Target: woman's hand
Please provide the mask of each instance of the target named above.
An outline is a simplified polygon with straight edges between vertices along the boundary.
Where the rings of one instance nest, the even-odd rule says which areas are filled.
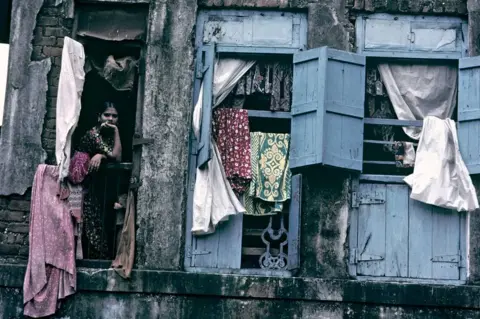
[[[113,129],[117,134],[118,130],[118,127],[116,125],[108,123],[109,122],[105,122],[100,125],[103,127],[107,127]]]
[[[106,158],[106,156],[101,154],[97,154],[91,158],[89,165],[89,172],[93,172],[98,171],[102,161],[102,159]]]

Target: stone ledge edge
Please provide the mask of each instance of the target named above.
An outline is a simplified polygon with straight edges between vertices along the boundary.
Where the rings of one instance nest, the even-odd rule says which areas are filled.
[[[191,273],[180,271],[152,270],[133,270],[131,280],[124,280],[111,269],[77,268],[77,287],[79,292],[86,292],[90,291],[120,293],[137,293],[179,295],[188,295],[236,298],[299,300],[325,302],[369,303],[390,305],[457,308],[480,309],[480,286],[463,286],[424,284],[381,282],[372,282],[342,279],[301,278],[297,277],[285,278],[223,274]],[[26,265],[0,265],[0,287],[13,288],[22,288]]]

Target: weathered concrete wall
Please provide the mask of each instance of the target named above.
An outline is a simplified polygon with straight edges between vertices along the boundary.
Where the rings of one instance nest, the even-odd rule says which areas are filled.
[[[143,184],[139,191],[138,201],[137,266],[142,268],[165,269],[180,269],[182,260],[186,201],[186,177],[188,166],[188,140],[192,110],[193,48],[192,38],[196,16],[196,0],[157,0],[152,2],[150,12],[149,31],[146,58],[145,88],[143,118],[143,137],[154,139],[154,144],[143,147],[141,180]]]
[[[83,293],[67,301],[58,313],[50,318],[89,318],[104,319],[139,318],[198,319],[225,318],[234,319],[250,319],[254,318],[277,319],[290,319],[294,318],[311,319],[323,318],[330,319],[367,318],[371,319],[382,318],[415,319],[449,319],[480,318],[480,313],[476,310],[445,308],[410,307],[402,307],[329,302],[309,302],[305,301],[244,299],[234,298],[158,295],[141,294],[123,295],[108,293]],[[9,311],[4,313],[2,317],[6,319],[20,318],[22,312],[20,291],[9,289],[5,291],[0,290],[0,298],[4,298],[16,306]]]
[[[480,304],[477,297],[480,292],[480,288],[471,286],[461,287],[448,287],[437,285],[419,285],[396,283],[369,283],[350,280],[337,280],[305,278],[273,278],[265,277],[203,274],[187,274],[183,272],[167,271],[134,271],[131,281],[123,281],[114,271],[87,269],[78,269],[79,292],[64,303],[54,318],[180,318],[289,318],[326,318],[330,319],[345,318],[412,318],[480,318]],[[22,295],[20,289],[25,267],[2,266],[0,275],[0,318],[20,318],[22,311]]]
[[[349,179],[347,174],[339,170],[314,168],[303,172],[302,209],[301,255],[301,268],[300,275],[307,277],[334,278],[343,278],[348,277],[346,261],[346,245],[348,221],[348,209]]]
[[[463,15],[467,13],[466,0],[446,0],[442,1],[428,0],[347,0],[348,4],[353,6],[356,10],[363,10],[371,12],[394,12],[409,13],[426,14],[430,13],[439,14],[461,14]]]
[[[28,27],[27,19],[31,19],[31,30],[25,30],[19,49],[12,48],[16,58],[12,59],[13,67],[10,72],[14,80],[19,83],[29,78],[25,75],[17,75],[24,72],[20,66],[29,61],[40,61],[49,57],[52,65],[48,76],[48,91],[43,93],[43,99],[46,99],[46,110],[37,112],[38,117],[36,120],[38,127],[35,138],[47,155],[47,163],[55,163],[54,153],[55,149],[55,117],[56,99],[61,61],[61,55],[63,44],[63,37],[71,33],[72,20],[63,19],[63,7],[55,7],[55,0],[46,1],[40,1],[40,5],[36,8],[30,3],[27,10],[31,10],[31,14],[12,15],[12,27],[15,23],[23,28]],[[6,197],[0,195],[0,262],[15,263],[25,263],[28,255],[28,229],[30,202],[30,190],[25,194]],[[32,115],[33,109],[27,109],[28,114],[21,118]],[[42,83],[47,85],[46,78],[35,84]],[[24,62],[19,64],[18,60],[23,58]],[[33,174],[29,182],[33,183]],[[17,88],[20,84],[14,84]]]

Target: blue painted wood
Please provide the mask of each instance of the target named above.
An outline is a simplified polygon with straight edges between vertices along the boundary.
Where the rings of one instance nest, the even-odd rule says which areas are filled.
[[[290,112],[282,112],[264,111],[252,110],[248,110],[248,116],[254,118],[268,118],[287,119],[291,119],[291,115]]]
[[[480,85],[480,58],[478,57],[460,59],[459,64],[458,93],[458,132],[459,146],[461,154],[470,174],[480,174],[480,93],[479,89]]]
[[[465,55],[459,52],[457,53],[440,53],[418,52],[405,52],[383,51],[365,51],[361,54],[367,57],[378,58],[390,58],[413,59],[419,59],[442,60],[457,60]]]
[[[386,185],[386,221],[385,229],[386,235],[385,276],[392,277],[408,277],[408,240],[409,236],[408,225],[409,207],[408,194],[408,185],[392,185]]]
[[[460,280],[467,280],[467,270],[468,258],[467,243],[469,239],[468,234],[468,226],[469,214],[466,212],[459,212],[460,222],[460,253],[461,257],[460,262]]]
[[[197,149],[198,153],[197,163],[197,167],[203,167],[210,160],[212,155],[211,138],[211,129],[213,89],[213,85],[215,50],[215,45],[204,45],[201,50],[201,63],[199,67],[197,67],[197,75],[200,71],[203,75],[203,99],[202,118],[202,122],[199,141]]]
[[[297,48],[287,48],[271,46],[268,47],[264,46],[250,46],[236,45],[232,45],[219,44],[217,47],[217,53],[235,53],[258,54],[294,54],[300,50]]]
[[[447,279],[456,280],[460,279],[459,263],[461,258],[460,253],[460,217],[458,213],[429,205],[410,199],[409,208],[409,277],[414,278],[443,279]]]
[[[301,212],[302,190],[302,175],[298,174],[293,176],[291,185],[292,189],[292,196],[290,204],[289,213],[288,247],[288,262],[287,269],[290,270],[298,269],[300,266],[300,244],[301,222]]]
[[[459,266],[461,256],[460,255],[460,217],[457,212],[437,207],[432,207],[433,226],[432,233],[432,278],[439,279],[460,279]]]
[[[410,191],[407,185],[403,184],[381,183],[373,184],[368,182],[359,184],[357,197],[375,199],[385,199],[385,203],[367,204],[375,201],[364,200],[353,212],[358,220],[350,226],[357,226],[356,239],[351,240],[350,272],[357,276],[401,278],[409,278],[413,280],[449,280],[453,282],[466,279],[466,233],[467,215],[453,211],[429,205],[410,199]],[[351,266],[356,262],[356,269]]]
[[[394,161],[377,161],[371,160],[367,160],[362,162],[365,164],[380,165],[396,165],[396,162]]]
[[[358,210],[359,214],[358,225],[358,244],[356,248],[355,257],[357,265],[357,275],[366,276],[386,276],[386,264],[385,260],[386,254],[386,204],[375,204],[373,205],[360,205]],[[364,195],[373,196],[378,199],[386,200],[386,186],[381,184],[360,184],[360,193]]]
[[[406,176],[396,175],[385,175],[365,174],[361,174],[359,177],[360,181],[365,181],[378,182],[387,183],[404,184],[405,182],[403,181]]]
[[[293,84],[291,133],[292,137],[290,163],[292,169],[311,165],[321,164],[358,171],[362,170],[363,122],[365,87],[365,57],[354,54],[322,47],[294,54],[294,75]]]
[[[263,11],[247,10],[202,10],[198,15],[197,20],[196,47],[200,47],[202,43],[208,43],[215,42],[221,44],[249,46],[257,46],[302,49],[306,47],[307,21],[307,14],[298,12]]]
[[[213,234],[202,236],[194,236],[194,243],[192,253],[192,266],[196,267],[215,268],[225,268],[238,269],[241,265],[241,254],[243,222],[243,215],[241,214],[229,217],[229,220],[219,225]]]
[[[432,278],[432,236],[433,221],[432,214],[432,206],[410,199],[409,202],[409,230],[410,234],[409,239],[409,277],[414,278]]]
[[[359,207],[354,207],[353,203],[354,199],[353,196],[350,196],[349,203],[351,207],[349,211],[348,218],[348,232],[349,254],[348,271],[351,276],[357,276],[357,267],[354,252],[358,246],[358,237],[359,211]],[[359,178],[356,176],[352,176],[351,181],[351,188],[352,194],[355,192],[359,192]]]
[[[401,126],[423,127],[423,121],[421,120],[403,120],[393,119],[373,118],[365,118],[363,122],[367,125],[382,125]]]
[[[468,39],[467,20],[454,17],[415,16],[401,15],[375,14],[369,15],[361,15],[357,17],[356,24],[357,52],[370,56],[396,57],[411,58],[432,58],[449,59],[467,56]]]

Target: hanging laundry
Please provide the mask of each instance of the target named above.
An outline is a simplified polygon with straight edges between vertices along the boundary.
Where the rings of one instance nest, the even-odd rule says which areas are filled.
[[[263,63],[258,63],[240,79],[233,91],[229,101],[235,108],[239,105],[243,105],[246,96],[256,94],[260,100],[262,96],[268,99],[265,107],[273,111],[290,111],[293,74],[292,64],[284,62],[270,63]]]
[[[270,111],[290,111],[291,101],[292,84],[293,72],[292,65],[285,63],[275,63],[272,68],[272,84],[270,106]]]
[[[442,119],[432,116],[427,116],[424,120],[417,151],[417,156],[413,173],[404,178],[404,181],[412,188],[410,198],[432,205],[459,211],[474,211],[479,208],[479,204],[475,188],[467,168],[463,160],[459,150],[457,131],[453,120],[449,119]]]
[[[216,108],[214,112],[213,117],[213,134],[221,156],[221,161],[223,165],[226,176],[233,190],[238,194],[242,194],[246,191],[251,179],[250,141],[250,137],[248,115],[248,111],[239,109]]]
[[[58,94],[56,108],[56,146],[55,151],[57,164],[60,166],[59,181],[67,177],[69,168],[73,133],[79,121],[81,109],[81,100],[85,78],[84,66],[85,62],[85,52],[82,44],[68,37],[64,37],[64,45],[62,53],[62,61],[58,89]]]
[[[252,180],[248,192],[245,194],[244,203],[247,215],[268,215],[275,214],[283,210],[283,202],[291,198],[291,173],[289,169],[289,151],[290,135],[273,133],[255,132],[251,134],[251,154]]]
[[[76,292],[75,242],[74,235],[74,220],[71,215],[67,201],[61,199],[57,196],[59,172],[59,167],[40,164],[37,169],[33,183],[30,218],[29,239],[29,257],[23,286],[24,312],[26,316],[37,318],[52,315],[58,309],[59,301]]]
[[[112,267],[122,278],[129,279],[133,267],[135,247],[135,217],[136,211],[134,194],[132,190],[130,190],[127,196],[125,217],[120,236],[119,242],[115,259],[112,263]]]

